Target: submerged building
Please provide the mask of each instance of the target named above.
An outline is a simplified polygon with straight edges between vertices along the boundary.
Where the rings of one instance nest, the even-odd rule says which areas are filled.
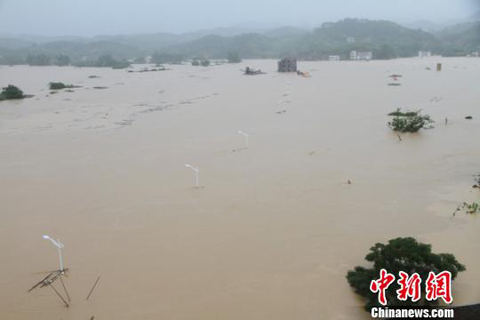
[[[431,51],[419,51],[418,56],[420,58],[431,57],[432,55]]]
[[[355,51],[351,51],[350,56],[350,60],[364,60],[368,61],[373,59],[373,53],[370,51],[357,51],[353,50]]]
[[[297,60],[292,58],[284,58],[278,62],[278,72],[297,72]]]

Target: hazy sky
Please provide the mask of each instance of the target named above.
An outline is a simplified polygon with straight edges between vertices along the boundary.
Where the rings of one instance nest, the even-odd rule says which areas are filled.
[[[386,19],[404,22],[413,22],[419,20],[429,20],[437,23],[470,17],[478,8],[474,7],[472,0],[202,0],[198,1],[190,0],[137,0],[133,1],[121,0],[0,0],[0,34],[74,35],[150,33],[163,31],[180,32],[217,27],[254,24],[268,26],[290,25],[308,27],[314,27],[326,21],[332,21],[348,17]]]

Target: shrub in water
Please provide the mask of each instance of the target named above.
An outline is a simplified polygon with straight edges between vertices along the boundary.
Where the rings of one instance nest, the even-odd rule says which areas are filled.
[[[395,131],[404,133],[409,132],[413,133],[417,132],[421,129],[425,129],[432,128],[431,124],[435,122],[431,119],[429,115],[422,115],[420,111],[414,111],[402,112],[400,108],[388,115],[394,117],[392,121],[388,122],[388,126]]]
[[[22,90],[21,90],[17,87],[13,85],[7,85],[9,86],[3,88],[2,92],[0,94],[0,101],[3,100],[12,100],[21,99],[25,98],[25,95],[24,95]]]
[[[67,85],[63,83],[59,82],[51,82],[49,85],[50,90],[61,90],[67,88],[75,88],[75,86],[73,85]]]

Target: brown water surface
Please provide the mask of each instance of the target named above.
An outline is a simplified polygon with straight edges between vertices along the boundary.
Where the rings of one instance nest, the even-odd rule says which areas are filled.
[[[452,219],[453,210],[464,201],[480,201],[480,192],[472,189],[474,174],[480,173],[480,91],[478,87],[480,60],[432,58],[369,62],[300,62],[300,69],[311,72],[311,78],[275,73],[276,61],[249,61],[242,64],[209,67],[171,66],[169,71],[131,74],[123,70],[40,67],[0,67],[0,87],[12,83],[36,97],[22,101],[0,102],[0,318],[12,320],[37,319],[129,319],[214,320],[369,319],[359,306],[363,304],[349,287],[344,274],[356,265],[366,265],[363,259],[371,245],[399,236],[411,236],[433,245],[434,252],[451,252],[469,268],[454,282],[456,305],[480,302],[480,217],[459,213]],[[56,249],[41,237],[46,233],[64,242],[65,263],[71,269],[66,281],[73,303],[67,310],[49,288],[25,292],[48,271],[58,268]],[[388,113],[397,108],[422,109],[437,121],[435,129],[404,136],[402,142],[386,127]],[[73,91],[51,94],[46,86],[52,80],[84,86]],[[245,77],[239,70],[247,65],[267,71],[268,75]],[[201,190],[193,188],[193,174],[184,164],[199,166]],[[391,73],[403,74],[400,87],[388,86]],[[102,278],[88,302],[84,299],[98,276]],[[250,149],[243,149],[244,138],[237,131],[250,133]],[[428,71],[438,62],[443,62],[443,72]]]

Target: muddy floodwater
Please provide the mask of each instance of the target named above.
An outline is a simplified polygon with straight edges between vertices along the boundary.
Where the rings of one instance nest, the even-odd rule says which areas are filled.
[[[0,67],[0,87],[13,83],[34,98],[0,103],[0,318],[12,320],[90,319],[183,320],[317,320],[370,319],[361,307],[364,302],[353,293],[344,276],[356,265],[369,265],[363,260],[371,245],[400,236],[412,236],[433,246],[434,253],[451,252],[468,268],[454,282],[455,305],[480,303],[480,217],[453,211],[464,202],[480,202],[480,191],[472,188],[475,174],[480,174],[480,58],[431,58],[365,62],[299,62],[299,68],[310,73],[311,78],[276,73],[276,61],[245,61],[240,64],[205,67],[169,66],[167,71],[137,73],[120,70],[90,68],[6,66]],[[65,281],[72,300],[70,309],[65,308],[50,287],[26,292],[49,271],[59,269],[57,251],[51,243],[41,238],[45,233],[64,242],[64,259],[70,271]],[[387,128],[388,113],[398,108],[421,109],[436,121],[434,129],[403,135],[401,140]],[[46,85],[53,80],[83,87],[52,94]],[[268,73],[256,76],[244,76],[240,70],[248,66]],[[198,167],[201,188],[194,188],[194,174],[185,164]],[[391,74],[400,74],[399,86],[389,86]],[[98,276],[102,276],[89,300],[84,300]],[[250,134],[248,150],[238,129]],[[435,72],[436,62],[444,63],[442,72]]]

